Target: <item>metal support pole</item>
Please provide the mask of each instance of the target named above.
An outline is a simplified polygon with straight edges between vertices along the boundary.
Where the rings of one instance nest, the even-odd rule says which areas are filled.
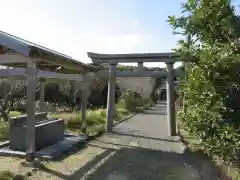
[[[115,87],[116,81],[116,65],[118,64],[110,64],[109,71],[108,88],[107,106],[107,111],[106,128],[107,132],[111,132],[112,131],[113,123],[113,119],[115,104],[115,93],[116,85]]]
[[[26,140],[26,160],[30,162],[34,161],[35,147],[35,100],[36,82],[36,76],[37,74],[36,63],[31,61],[28,61],[27,64],[27,70],[26,68],[27,76],[27,121]]]
[[[44,79],[40,79],[40,112],[45,112],[45,107],[44,103],[45,99],[45,80]]]
[[[167,78],[167,85],[166,83],[167,91],[167,113],[168,131],[168,135],[171,136],[175,136],[176,134],[176,126],[175,109],[175,100],[174,85],[173,80],[174,82],[174,77],[173,64],[175,63],[168,63],[166,64],[167,68],[168,75]]]

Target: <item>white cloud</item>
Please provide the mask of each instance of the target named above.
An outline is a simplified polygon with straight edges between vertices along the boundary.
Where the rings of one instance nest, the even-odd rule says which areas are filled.
[[[71,50],[70,54],[74,55],[73,56],[73,57],[85,62],[87,61],[90,62],[90,59],[87,58],[87,56],[86,52],[92,51],[90,52],[107,53],[129,53],[138,52],[138,48],[146,44],[149,44],[149,40],[150,42],[152,38],[152,36],[148,34],[129,34],[107,35],[96,35],[90,34],[88,35],[82,35],[77,37],[74,41],[74,45]]]
[[[135,19],[133,24],[136,26],[140,25],[139,24],[139,20],[137,19]]]

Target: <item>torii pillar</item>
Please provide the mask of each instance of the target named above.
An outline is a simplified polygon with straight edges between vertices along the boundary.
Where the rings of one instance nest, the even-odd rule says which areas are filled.
[[[167,92],[167,113],[168,131],[168,135],[171,136],[176,136],[176,125],[175,108],[175,101],[174,84],[174,70],[173,66],[174,62],[169,62],[167,63],[166,64],[166,68],[168,73],[167,76],[166,86]]]
[[[116,80],[116,69],[117,63],[109,63],[110,67],[109,66],[109,71],[108,88],[107,105],[107,112],[106,127],[106,131],[108,132],[112,132],[114,116],[115,112],[115,98]]]

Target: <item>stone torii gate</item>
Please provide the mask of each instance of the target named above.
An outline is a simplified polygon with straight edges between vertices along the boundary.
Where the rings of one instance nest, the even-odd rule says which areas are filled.
[[[107,132],[111,132],[113,125],[113,116],[115,109],[115,89],[116,77],[167,77],[167,111],[168,133],[169,136],[176,136],[176,128],[175,107],[174,86],[173,81],[174,83],[174,70],[173,65],[177,60],[176,56],[172,53],[154,53],[132,54],[100,54],[96,53],[88,52],[88,57],[90,57],[94,63],[109,63],[108,95],[107,108],[107,113],[106,126]],[[144,71],[143,66],[143,62],[164,62],[166,65],[167,72],[151,71]],[[138,62],[138,72],[126,71],[121,72],[116,70],[117,63],[135,63]],[[175,75],[180,75],[179,73]]]

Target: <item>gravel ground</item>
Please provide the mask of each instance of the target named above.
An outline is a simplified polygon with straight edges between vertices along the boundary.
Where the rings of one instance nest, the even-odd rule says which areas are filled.
[[[188,152],[183,153],[180,142],[173,138],[167,137],[166,109],[165,104],[157,104],[156,106],[140,114],[138,114],[126,121],[117,125],[112,134],[106,134],[99,138],[90,142],[83,148],[70,155],[56,161],[46,162],[41,166],[34,169],[25,167],[20,164],[22,160],[15,158],[0,157],[0,170],[9,170],[25,174],[31,172],[30,180],[61,180],[65,179],[76,180],[160,180],[219,180],[214,174],[214,169],[210,163],[200,155]]]

